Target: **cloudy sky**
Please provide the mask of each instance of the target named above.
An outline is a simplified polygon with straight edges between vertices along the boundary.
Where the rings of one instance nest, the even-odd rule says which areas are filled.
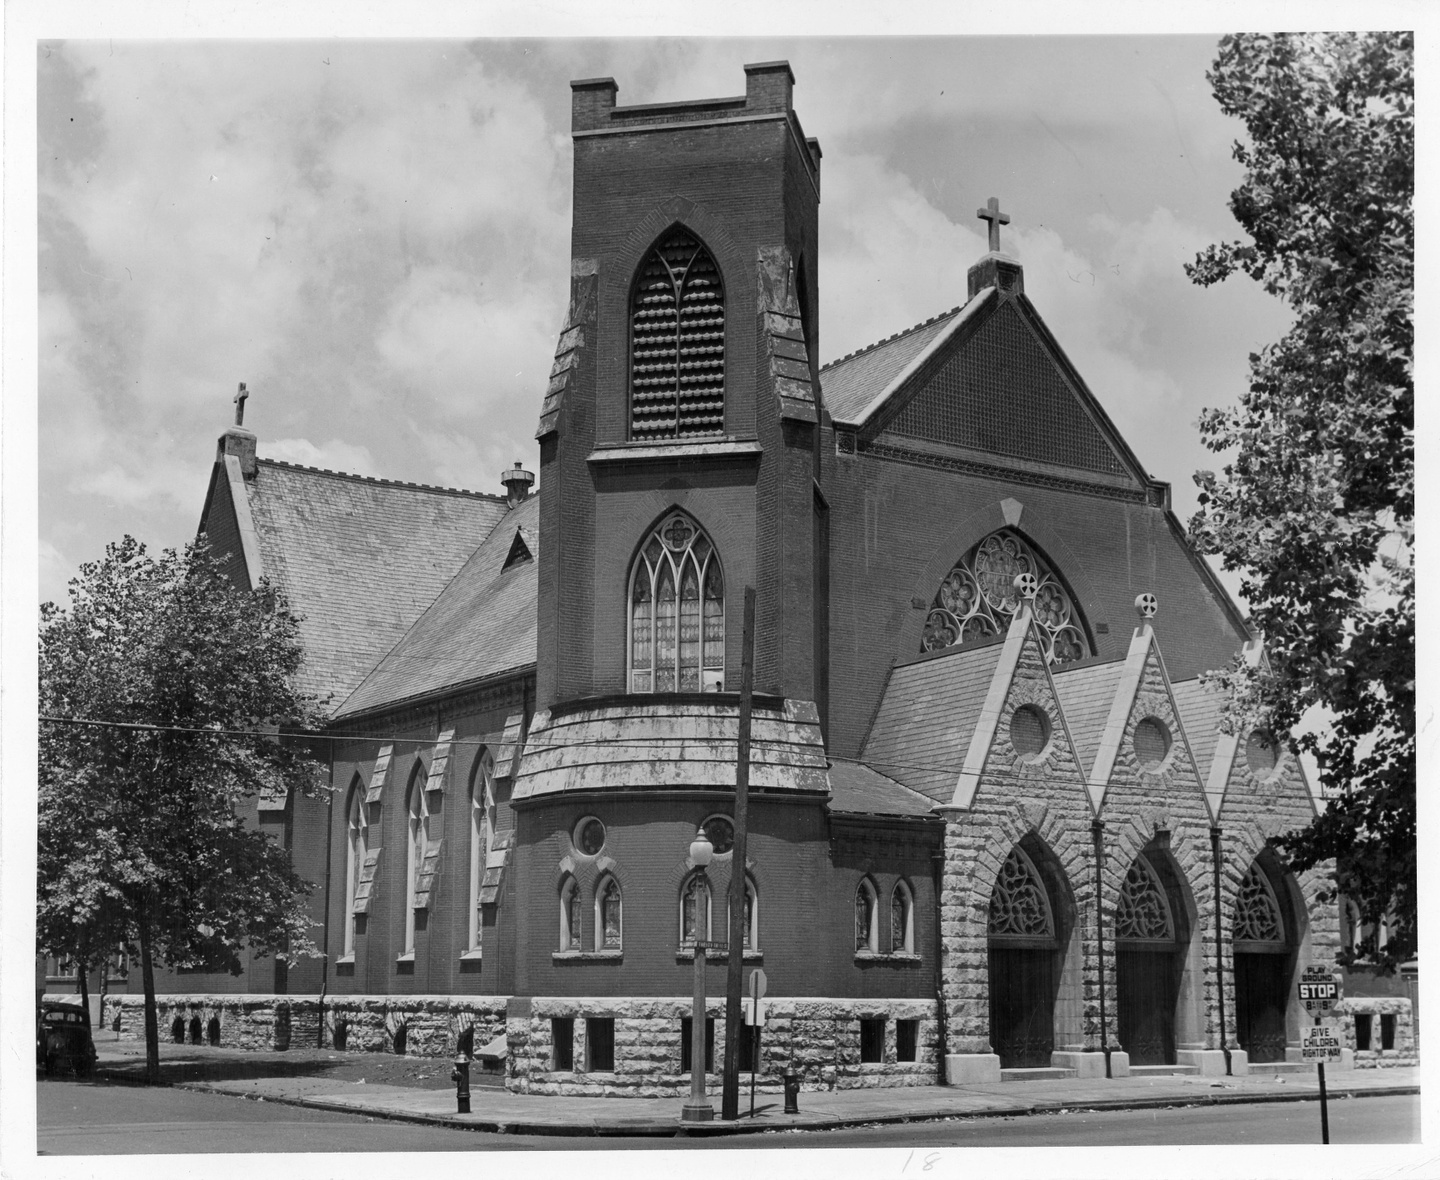
[[[127,531],[154,545],[178,545],[194,535],[214,451],[239,380],[251,389],[246,418],[265,456],[379,476],[499,492],[498,473],[516,457],[535,469],[534,428],[567,292],[571,173],[569,80],[611,74],[625,104],[744,93],[743,63],[786,57],[796,73],[795,109],[823,148],[820,358],[825,362],[964,301],[966,269],[986,247],[976,208],[994,194],[1013,218],[1004,243],[1026,266],[1027,293],[1152,474],[1171,481],[1182,520],[1194,509],[1193,470],[1214,464],[1193,427],[1201,406],[1231,403],[1243,388],[1247,355],[1284,330],[1284,309],[1243,278],[1205,290],[1190,285],[1181,266],[1207,243],[1238,235],[1225,203],[1240,174],[1229,153],[1240,125],[1221,116],[1203,75],[1216,50],[1215,36],[809,38],[805,39],[44,41],[38,47],[39,223],[39,597],[60,599],[77,566]]]

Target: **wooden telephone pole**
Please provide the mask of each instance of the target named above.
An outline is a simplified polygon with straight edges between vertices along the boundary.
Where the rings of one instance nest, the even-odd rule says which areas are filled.
[[[733,851],[731,866],[726,1001],[726,1033],[722,1091],[722,1119],[737,1120],[739,1113],[739,1050],[744,1028],[741,1009],[744,937],[746,929],[746,868],[747,824],[753,673],[755,590],[747,586],[744,593],[744,621],[739,716]]]

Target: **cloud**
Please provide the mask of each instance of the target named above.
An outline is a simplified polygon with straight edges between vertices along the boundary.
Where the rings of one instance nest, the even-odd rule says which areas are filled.
[[[334,439],[318,446],[304,438],[285,438],[266,442],[258,449],[261,457],[307,466],[360,475],[375,476],[384,475],[378,469],[368,448]]]

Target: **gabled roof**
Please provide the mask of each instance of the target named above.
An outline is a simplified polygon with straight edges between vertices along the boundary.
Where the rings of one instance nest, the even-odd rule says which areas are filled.
[[[1087,779],[1094,765],[1095,758],[1124,665],[1123,659],[1077,667],[1062,667],[1053,671],[1052,678],[1071,737],[1076,756]]]
[[[829,777],[831,795],[830,810],[836,812],[871,815],[910,816],[930,816],[934,805],[929,798],[858,761],[836,759],[830,764]]]
[[[936,655],[894,668],[861,756],[869,766],[939,803],[949,804],[1002,652],[1003,643],[999,638],[980,647],[956,646]]]
[[[1203,783],[1207,781],[1216,752],[1218,740],[1221,736],[1219,726],[1223,703],[1223,693],[1217,688],[1207,688],[1198,678],[1172,683],[1172,692]]]
[[[254,478],[243,481],[264,573],[282,592],[298,616],[307,659],[300,679],[303,688],[337,704],[349,695],[386,651],[395,645],[507,511],[506,501],[500,496],[356,476],[260,458]]]
[[[847,424],[858,424],[868,417],[868,411],[884,401],[889,392],[906,378],[916,365],[947,339],[993,290],[988,287],[963,307],[957,307],[822,367],[820,377],[824,404],[835,421]]]
[[[337,716],[351,716],[495,676],[533,664],[536,658],[537,562],[528,556],[512,560],[517,533],[528,539],[527,550],[533,551],[538,535],[538,497],[531,497],[510,510],[440,593],[337,711]]]

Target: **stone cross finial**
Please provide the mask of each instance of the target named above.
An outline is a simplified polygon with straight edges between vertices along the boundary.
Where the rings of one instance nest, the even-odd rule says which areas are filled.
[[[244,404],[249,395],[244,382],[239,383],[237,394],[232,398],[236,405],[235,426],[243,426]]]
[[[1000,248],[999,226],[1010,222],[1010,216],[1000,211],[998,198],[991,196],[987,202],[987,206],[977,210],[977,218],[988,221],[989,238],[988,249],[992,252],[999,252]]]

